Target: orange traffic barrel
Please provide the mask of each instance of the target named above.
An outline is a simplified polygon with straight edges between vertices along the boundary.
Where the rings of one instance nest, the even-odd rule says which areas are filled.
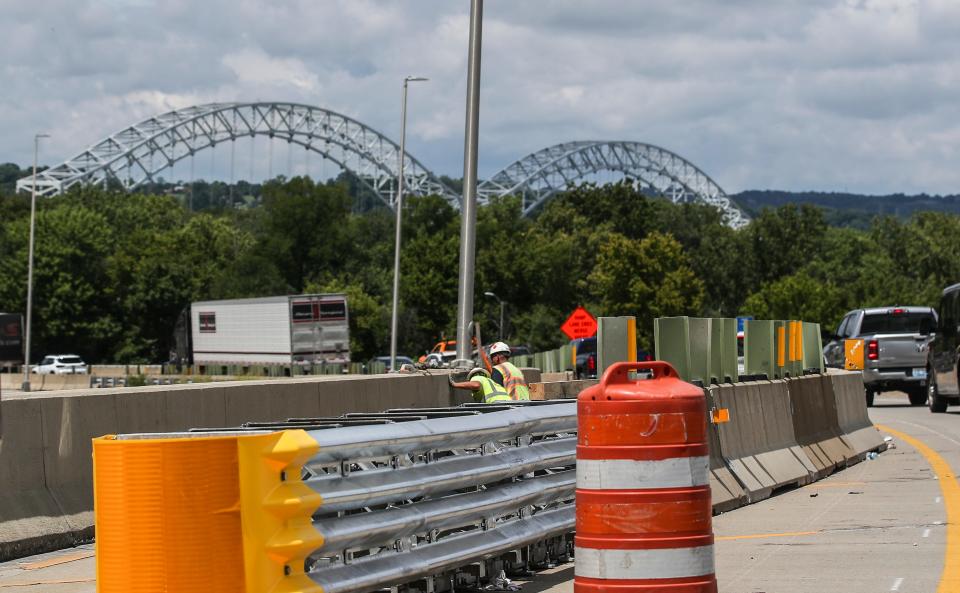
[[[631,592],[708,593],[717,591],[714,563],[706,403],[703,390],[681,380],[673,367],[664,361],[616,363],[606,370],[599,384],[582,391],[578,397],[578,428],[575,559],[575,593],[626,593]],[[653,378],[631,380],[630,371],[650,370]]]

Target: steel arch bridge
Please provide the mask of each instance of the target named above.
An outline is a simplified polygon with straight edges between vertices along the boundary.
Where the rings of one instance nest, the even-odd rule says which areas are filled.
[[[641,190],[647,193],[667,198],[674,202],[703,202],[721,210],[725,223],[738,229],[749,221],[711,178],[687,160],[664,148],[644,143],[625,141],[579,141],[554,145],[528,155],[505,168],[478,187],[478,193],[487,198],[500,195],[521,195],[524,215],[528,215],[553,196],[577,181],[602,171],[616,171],[636,180]]]
[[[395,202],[393,190],[399,167],[399,145],[374,129],[354,119],[323,108],[295,103],[256,102],[252,103],[213,103],[175,110],[141,121],[105,138],[74,157],[37,175],[36,188],[39,195],[55,195],[76,184],[118,182],[129,190],[156,179],[158,174],[181,160],[228,141],[260,135],[293,143],[319,154],[356,176],[360,183],[392,208]],[[709,176],[675,153],[653,145],[626,141],[580,141],[558,144],[525,156],[478,185],[478,199],[482,204],[497,196],[521,195],[523,213],[528,216],[548,200],[574,183],[604,171],[618,172],[635,180],[641,191],[679,202],[702,202],[720,209],[727,224],[738,229],[749,221]],[[407,192],[414,195],[439,194],[458,209],[461,197],[407,152],[404,164],[404,184]],[[31,190],[34,181],[30,177],[17,181],[17,190]]]
[[[381,133],[347,116],[318,107],[292,103],[259,103],[211,103],[168,112],[142,121],[107,137],[76,156],[38,175],[37,192],[42,195],[57,194],[78,183],[100,183],[114,179],[130,190],[154,180],[160,172],[204,149],[241,138],[263,135],[293,143],[320,154],[345,170],[354,173],[361,183],[392,207],[392,188],[399,165],[399,146]],[[405,186],[413,194],[439,194],[458,204],[459,196],[444,184],[407,152],[405,156]],[[18,189],[31,189],[32,179],[18,181]]]

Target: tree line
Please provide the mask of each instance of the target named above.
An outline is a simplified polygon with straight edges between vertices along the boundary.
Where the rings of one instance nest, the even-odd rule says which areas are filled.
[[[724,226],[716,209],[698,204],[677,204],[638,193],[630,182],[603,186],[583,185],[556,196],[533,217],[522,217],[519,198],[498,198],[478,211],[475,314],[488,338],[498,334],[499,302],[483,295],[491,291],[506,302],[506,339],[541,351],[563,344],[560,324],[578,304],[598,315],[637,315],[641,346],[651,350],[654,317],[677,315],[805,319],[833,327],[850,308],[891,304],[934,305],[942,288],[960,279],[960,217],[943,212],[917,212],[908,220],[876,216],[866,230],[830,226],[820,207],[789,204],[759,212],[748,226],[737,231]],[[258,206],[189,210],[177,196],[88,187],[38,201],[35,267],[33,353],[76,352],[92,362],[151,363],[167,360],[178,314],[193,301],[315,292],[346,292],[350,302],[353,358],[360,361],[388,351],[393,257],[393,214],[384,208],[358,210],[349,183],[280,178],[258,186]],[[460,214],[439,196],[409,197],[404,207],[399,352],[416,356],[441,338],[455,336]],[[0,189],[0,311],[23,312],[26,296],[29,197]]]

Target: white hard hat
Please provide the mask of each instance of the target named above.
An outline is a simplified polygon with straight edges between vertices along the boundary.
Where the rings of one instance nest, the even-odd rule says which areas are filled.
[[[489,354],[492,356],[499,353],[509,355],[511,354],[511,350],[507,344],[503,342],[497,342],[490,346]]]
[[[480,367],[476,367],[471,370],[468,374],[467,379],[472,379],[476,375],[481,374],[488,378],[490,375],[486,369]]]

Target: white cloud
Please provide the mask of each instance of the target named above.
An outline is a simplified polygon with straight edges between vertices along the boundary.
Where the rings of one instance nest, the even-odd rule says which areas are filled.
[[[554,143],[583,139],[626,139],[662,145],[690,159],[729,191],[754,188],[951,193],[960,191],[960,107],[955,100],[960,88],[960,4],[952,0],[807,0],[803,2],[729,1],[542,0],[536,1],[488,0],[485,7],[481,121],[481,175],[488,175],[525,154]],[[42,158],[52,163],[137,120],[171,108],[210,101],[285,100],[316,104],[350,115],[394,138],[398,138],[401,81],[408,74],[428,76],[431,80],[411,87],[407,148],[436,173],[461,175],[469,3],[444,0],[231,0],[164,0],[40,0],[29,7],[13,0],[0,0],[5,15],[0,32],[5,42],[0,64],[5,83],[0,103],[0,161],[29,162],[35,131],[53,131]],[[289,156],[291,169],[306,167]]]
[[[318,90],[320,85],[316,74],[312,73],[301,60],[289,58],[282,59],[272,58],[259,49],[246,49],[223,56],[222,61],[235,75],[239,83],[249,85],[268,87],[274,87],[280,91],[289,86],[303,91],[314,92]]]

